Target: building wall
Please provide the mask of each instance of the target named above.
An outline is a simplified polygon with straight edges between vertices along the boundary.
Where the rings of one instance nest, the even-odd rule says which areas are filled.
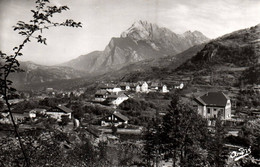
[[[56,112],[48,112],[50,111],[46,112],[46,114],[53,118],[57,119],[59,122],[61,120],[61,116],[66,115],[64,116],[69,116],[70,120],[71,118],[71,113]]]
[[[95,97],[95,101],[98,102],[102,102],[106,100],[105,98],[101,97]]]
[[[112,124],[112,122],[101,121],[101,126],[112,126],[114,124],[115,127],[116,125],[116,127],[123,124],[124,122],[125,126],[128,122],[129,121],[122,122],[118,122]]]
[[[231,101],[229,100],[228,99],[227,104],[225,108],[225,117],[223,118],[227,119],[231,119]]]
[[[226,119],[231,119],[231,103],[228,103],[230,104],[225,107],[208,107],[200,105],[199,104],[197,108],[198,110],[198,114],[203,115],[201,116],[208,119],[213,118],[217,118],[219,113],[220,113],[221,117],[221,119],[228,120]]]
[[[128,99],[128,97],[118,97],[117,99],[111,102],[112,104],[118,106],[119,105],[124,101]]]
[[[162,88],[162,93],[166,93],[170,91],[168,90],[166,85],[163,85]]]
[[[202,115],[202,117],[207,118],[206,111],[206,106],[198,105],[198,114]]]
[[[138,84],[136,87],[136,92],[140,92],[141,90],[140,86]]]
[[[130,90],[130,86],[127,85],[125,88],[126,91],[129,91]]]
[[[141,87],[141,92],[148,92],[148,84],[145,82],[144,82]]]
[[[114,123],[114,126],[118,126],[124,124],[122,123],[127,124],[128,124],[128,121],[123,122],[118,120],[118,118],[113,115],[112,115],[110,116],[109,116],[107,120],[102,120],[101,122],[101,126],[112,126]]]
[[[32,118],[36,118],[36,113],[32,112],[29,112],[29,117]]]
[[[118,93],[119,92],[123,90],[120,88],[116,88],[118,87],[114,88],[112,92]]]
[[[219,113],[220,113],[221,117],[221,119],[223,119],[225,114],[224,112],[224,108],[222,107],[206,107],[206,116],[207,114],[206,118],[217,118]]]
[[[95,97],[95,101],[98,102],[102,102],[106,100],[107,96],[108,95],[97,95],[96,93]]]

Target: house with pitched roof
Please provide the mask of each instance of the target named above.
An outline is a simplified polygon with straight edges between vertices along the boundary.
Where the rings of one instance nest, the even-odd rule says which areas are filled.
[[[140,86],[136,83],[129,83],[130,91],[135,91],[136,93],[137,89],[137,85],[139,88],[140,91]]]
[[[138,83],[134,84],[135,86],[135,90],[134,91],[138,93],[139,92],[144,93],[148,93],[149,92],[149,88],[147,82],[145,81],[139,81]]]
[[[129,98],[124,92],[119,92],[117,93],[112,93],[107,97],[106,102],[108,104],[113,106],[117,106],[121,104],[121,103]]]
[[[65,106],[61,104],[59,104],[59,105],[46,111],[46,114],[53,118],[58,119],[56,120],[61,121],[62,116],[68,116],[71,120],[71,114],[73,111]]]
[[[16,110],[12,110],[12,113],[14,120],[16,123],[24,121],[25,119],[30,117],[29,114],[29,110],[22,110],[20,111]],[[11,117],[9,113],[9,118],[11,122]]]
[[[130,83],[125,82],[121,82],[119,85],[119,87],[120,87],[122,91],[128,91],[132,88],[130,88]]]
[[[97,102],[101,102],[105,101],[110,93],[106,90],[98,90],[95,94],[95,101]]]
[[[113,84],[104,84],[100,86],[100,90],[105,90],[109,92],[118,92],[122,91],[122,90],[119,85]]]
[[[165,93],[169,92],[169,91],[166,85],[164,84],[160,84],[158,88],[161,93]]]
[[[148,87],[150,92],[157,92],[159,88],[159,83],[155,82],[151,82],[149,85],[149,87]]]
[[[130,120],[125,116],[120,113],[121,112],[115,111],[113,112],[115,113],[105,116],[105,117],[101,119],[101,126],[112,126],[112,125],[116,126],[116,127],[120,125],[125,124],[125,125],[128,124],[128,120]]]
[[[183,89],[184,87],[184,83],[182,82],[175,82],[174,85],[174,89]]]
[[[232,119],[231,118],[231,103],[230,99],[227,95],[222,92],[209,92],[207,93],[194,99],[195,105],[197,108],[199,114],[208,119],[212,118],[216,118],[219,116],[220,116],[222,120]]]

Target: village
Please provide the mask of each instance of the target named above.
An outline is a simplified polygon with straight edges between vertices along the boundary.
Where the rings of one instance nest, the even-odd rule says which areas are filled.
[[[223,120],[228,136],[238,137],[241,129],[247,121],[260,118],[260,113],[259,106],[256,100],[260,93],[259,85],[254,85],[241,89],[224,89],[220,87],[208,86],[195,86],[185,81],[173,81],[173,84],[151,81],[140,81],[135,83],[125,82],[99,82],[95,88],[90,90],[84,87],[73,90],[56,90],[52,88],[45,88],[41,91],[27,92],[19,92],[12,97],[9,101],[11,108],[13,119],[19,127],[20,132],[25,132],[39,129],[44,130],[47,126],[52,126],[57,130],[64,133],[73,134],[80,129],[91,141],[96,146],[101,142],[106,142],[109,149],[118,148],[126,145],[138,153],[137,156],[141,153],[144,146],[143,135],[149,122],[157,117],[162,118],[168,113],[168,107],[173,96],[179,96],[185,105],[187,104],[207,121],[207,127],[213,134],[217,119]],[[2,136],[8,135],[6,132],[12,128],[12,123],[10,114],[6,109],[7,106],[3,105],[0,118],[0,132]],[[240,148],[234,144],[228,144],[224,145],[231,151]],[[171,161],[163,161],[159,164],[172,165]],[[246,97],[250,103],[245,102]],[[141,158],[135,158],[137,162]]]
[[[101,132],[100,134],[108,133],[112,133],[112,129],[106,127],[119,127],[117,133],[141,134],[143,127],[141,123],[136,123],[139,121],[130,121],[133,116],[127,117],[129,116],[120,105],[125,102],[131,99],[143,98],[151,94],[156,95],[154,101],[157,98],[161,100],[159,103],[164,103],[169,95],[178,91],[182,96],[183,100],[190,104],[202,117],[207,119],[209,127],[214,126],[214,119],[219,117],[229,123],[229,133],[232,135],[238,135],[239,128],[233,125],[241,124],[245,119],[252,118],[256,118],[260,117],[260,113],[259,108],[251,108],[250,112],[236,112],[238,100],[228,96],[233,93],[228,92],[228,94],[221,91],[197,92],[196,95],[192,92],[192,96],[185,91],[190,88],[188,88],[185,82],[174,82],[178,83],[167,87],[167,85],[159,82],[143,81],[135,83],[124,82],[116,83],[102,83],[98,85],[95,94],[91,95],[92,98],[84,99],[84,94],[86,89],[82,88],[72,91],[55,90],[52,88],[45,88],[43,91],[34,93],[22,92],[9,101],[12,106],[12,112],[15,122],[21,126],[30,120],[33,121],[37,120],[39,116],[45,116],[56,119],[57,123],[65,121],[67,125],[71,125],[72,129],[86,124],[83,120],[87,117],[83,111],[82,117],[77,116],[73,110],[73,108],[77,108],[72,103],[83,105],[91,109],[97,107],[101,114],[93,116],[91,122],[86,123]],[[152,118],[156,115],[154,110],[159,111],[159,115],[164,115],[166,111],[153,106],[142,110],[151,110],[147,119]],[[11,124],[9,113],[5,111],[3,106],[0,122],[2,124]],[[35,109],[31,106],[20,110],[15,107],[21,103],[25,103],[32,100],[38,105]],[[255,86],[247,90],[259,95],[259,86]],[[48,99],[59,99],[51,105],[50,104],[44,105],[43,101]],[[140,110],[140,112],[148,112],[146,111]]]

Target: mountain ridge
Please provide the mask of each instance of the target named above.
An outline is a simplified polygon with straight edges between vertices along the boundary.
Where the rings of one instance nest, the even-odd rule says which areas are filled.
[[[86,73],[81,71],[76,70],[72,68],[68,67],[52,66],[40,65],[30,61],[22,62],[24,61],[19,61],[20,63],[20,67],[24,72],[13,73],[10,75],[10,79],[14,82],[14,85],[18,88],[24,85],[28,85],[37,83],[41,83],[54,81],[63,79],[66,80],[72,79],[79,78],[86,76]]]
[[[120,37],[113,37],[103,51],[98,51],[83,55],[77,58],[67,62],[61,64],[61,66],[66,66],[74,68],[78,70],[82,70],[91,73],[96,73],[100,74],[108,72],[112,70],[117,70],[131,63],[137,62],[149,59],[159,58],[177,54],[195,45],[203,43],[209,41],[209,39],[201,33],[197,31],[184,33],[185,34],[177,34],[166,28],[150,23],[146,21],[137,21],[129,28],[126,31],[122,32]]]
[[[260,65],[260,23],[258,25],[248,28],[235,31],[212,40],[199,49],[193,51],[189,49],[181,53],[189,55],[189,59],[177,68],[172,68],[173,64],[170,64],[162,68],[159,68],[154,71],[148,71],[141,72],[136,75],[135,73],[129,74],[125,80],[148,80],[159,79],[167,83],[171,84],[172,80],[180,78],[193,78],[189,81],[193,83],[191,84],[222,86],[239,86],[245,84],[259,84],[260,79],[260,75],[257,76]]]

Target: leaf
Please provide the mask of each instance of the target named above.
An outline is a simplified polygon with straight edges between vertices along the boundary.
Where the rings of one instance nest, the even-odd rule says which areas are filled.
[[[16,63],[19,68],[20,64],[17,60],[16,62]]]
[[[13,92],[17,91],[16,90],[15,88],[11,87],[8,89]]]

